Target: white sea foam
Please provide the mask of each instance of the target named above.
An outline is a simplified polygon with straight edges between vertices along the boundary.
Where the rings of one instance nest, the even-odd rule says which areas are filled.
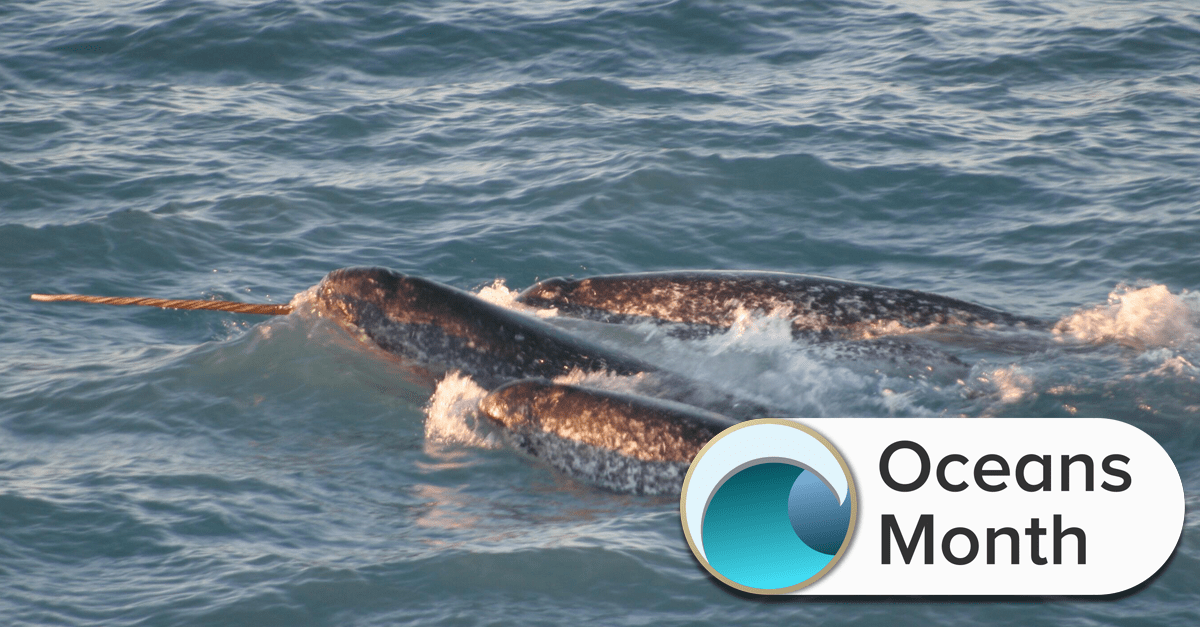
[[[824,415],[849,415],[866,411],[865,405],[890,414],[926,414],[903,388],[883,389],[880,375],[864,361],[853,359],[854,347],[837,344],[811,344],[793,340],[790,320],[782,315],[739,310],[735,323],[729,330],[702,338],[686,340],[660,335],[649,349],[643,348],[638,354],[666,368],[705,385],[779,409],[779,415],[801,416]]]
[[[1000,402],[1006,404],[1014,403],[1023,399],[1034,393],[1035,382],[1033,374],[1029,370],[1018,364],[1009,365],[985,370],[974,376],[975,382],[994,393]]]
[[[496,448],[500,446],[499,440],[484,422],[478,411],[478,403],[488,393],[469,377],[458,372],[450,372],[439,382],[426,408],[425,435],[427,442],[459,444],[483,448]]]
[[[311,311],[314,307],[316,302],[317,286],[315,285],[294,295],[289,303],[293,310],[299,312],[304,312]]]
[[[1200,294],[1184,291],[1175,295],[1163,284],[1132,286],[1121,284],[1111,292],[1106,303],[1080,309],[1058,321],[1053,330],[1059,337],[1088,342],[1116,342],[1137,348],[1158,347],[1179,347],[1196,343],[1200,335]]]
[[[580,386],[633,394],[638,394],[640,387],[648,378],[646,374],[639,374],[630,376],[618,375],[608,372],[585,372],[575,367],[568,373],[554,378],[555,383]]]
[[[1158,363],[1157,367],[1149,371],[1148,375],[1163,377],[1184,378],[1195,382],[1200,374],[1200,368],[1183,356],[1171,353],[1169,349],[1158,349],[1154,351],[1149,351],[1143,355],[1143,360],[1152,363]]]
[[[483,286],[476,292],[476,296],[485,301],[502,307],[542,318],[557,316],[557,309],[552,308],[546,309],[539,309],[522,304],[516,300],[521,292],[507,288],[504,278],[496,278],[492,284]]]

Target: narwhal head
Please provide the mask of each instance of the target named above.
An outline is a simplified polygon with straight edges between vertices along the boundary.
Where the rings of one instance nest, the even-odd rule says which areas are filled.
[[[517,297],[517,301],[535,307],[553,307],[570,304],[574,291],[578,288],[582,281],[578,279],[573,279],[558,277],[544,280],[533,285],[521,292]]]

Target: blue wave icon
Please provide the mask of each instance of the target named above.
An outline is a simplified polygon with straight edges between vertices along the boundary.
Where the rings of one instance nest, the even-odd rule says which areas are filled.
[[[829,443],[803,426],[780,420],[763,420],[736,426],[718,436],[694,461],[685,486],[682,504],[685,530],[694,551],[708,569],[733,585],[754,592],[786,592],[808,585],[828,571],[849,542],[855,515],[854,492],[847,468]],[[703,504],[701,516],[688,515],[688,508]]]

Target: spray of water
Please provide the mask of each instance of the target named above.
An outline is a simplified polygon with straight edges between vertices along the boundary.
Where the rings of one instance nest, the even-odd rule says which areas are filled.
[[[1115,342],[1139,349],[1154,347],[1182,347],[1195,344],[1200,337],[1200,294],[1184,291],[1174,295],[1164,284],[1133,286],[1122,284],[1111,292],[1105,304],[1082,308],[1063,318],[1054,326],[1054,333],[1061,338],[1093,343]]]

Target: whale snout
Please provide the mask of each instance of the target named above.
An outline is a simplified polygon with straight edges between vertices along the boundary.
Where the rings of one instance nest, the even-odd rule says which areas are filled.
[[[521,292],[517,297],[517,301],[530,305],[557,304],[566,304],[570,302],[570,295],[579,284],[580,280],[557,277],[544,280],[533,285]]]
[[[491,420],[511,430],[518,430],[531,424],[535,418],[534,403],[545,397],[546,393],[555,386],[544,379],[523,379],[502,385],[483,398],[478,405],[481,412]]]

